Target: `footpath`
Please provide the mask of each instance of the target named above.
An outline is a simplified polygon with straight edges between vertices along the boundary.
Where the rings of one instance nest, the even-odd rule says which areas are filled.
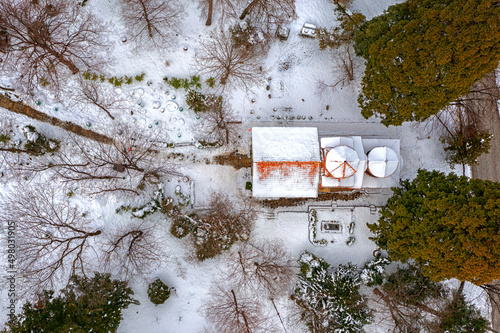
[[[500,182],[500,119],[497,102],[500,97],[500,93],[498,88],[495,83],[495,74],[494,72],[487,75],[473,86],[480,89],[483,92],[488,94],[493,98],[482,98],[478,93],[470,94],[472,98],[476,97],[475,101],[482,120],[481,127],[493,135],[491,142],[491,147],[488,154],[484,154],[478,158],[478,164],[472,168],[472,177],[482,179]],[[493,331],[500,332],[500,295],[496,293],[490,295],[491,307],[491,318]],[[494,280],[493,283],[500,290],[500,280]]]

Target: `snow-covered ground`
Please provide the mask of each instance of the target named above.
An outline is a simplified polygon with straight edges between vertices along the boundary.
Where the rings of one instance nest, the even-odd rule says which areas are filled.
[[[330,50],[320,51],[316,40],[297,36],[304,22],[326,27],[336,26],[332,0],[296,0],[297,19],[288,26],[291,31],[288,41],[273,41],[264,67],[268,71],[267,80],[247,91],[234,89],[227,97],[242,123],[239,132],[241,138],[236,147],[240,153],[250,153],[250,136],[248,130],[256,126],[284,126],[317,127],[320,135],[357,135],[369,138],[400,139],[403,163],[401,178],[413,178],[419,168],[452,171],[444,160],[443,148],[437,136],[414,124],[386,128],[373,118],[366,120],[361,116],[356,100],[363,69],[362,59],[355,59],[355,80],[349,84],[321,90],[320,83],[333,84],[339,80],[338,54]],[[130,42],[124,43],[120,39],[127,33],[120,21],[118,0],[89,0],[88,7],[105,21],[113,32],[108,38],[114,45],[107,70],[111,76],[146,74],[144,81],[117,88],[105,82],[108,97],[121,101],[123,108],[115,112],[116,120],[111,120],[106,114],[93,109],[78,110],[79,106],[72,98],[76,84],[70,81],[61,96],[54,96],[47,92],[39,92],[25,102],[50,115],[73,122],[113,137],[123,123],[158,134],[161,140],[167,143],[194,143],[199,128],[204,122],[185,106],[185,90],[175,90],[163,81],[163,77],[187,77],[197,74],[193,61],[199,40],[207,35],[211,28],[205,26],[196,1],[182,1],[187,9],[176,42],[162,50],[136,49]],[[264,239],[282,242],[297,259],[306,249],[333,265],[350,262],[361,265],[372,258],[376,246],[367,238],[371,236],[366,224],[376,222],[378,215],[370,213],[370,205],[382,206],[390,195],[390,190],[368,190],[360,198],[347,202],[313,202],[291,208],[261,209],[251,241],[255,242]],[[225,265],[226,255],[200,262],[193,259],[189,242],[171,237],[166,224],[163,244],[167,259],[150,276],[151,281],[157,277],[177,290],[164,305],[155,306],[147,299],[147,283],[141,280],[132,282],[132,287],[141,305],[126,309],[118,332],[179,333],[204,332],[206,322],[199,310],[205,301],[212,284],[220,281]],[[233,197],[248,196],[244,182],[252,180],[249,169],[236,170],[232,167],[204,163],[213,156],[225,152],[226,148],[207,150],[187,146],[165,149],[164,153],[176,152],[195,158],[194,162],[188,158],[178,166],[178,172],[189,177],[194,184],[192,188],[181,180],[174,180],[193,193],[195,206],[202,206],[211,193],[221,191]],[[320,205],[323,212],[336,207],[358,207],[353,213],[356,225],[354,233],[356,240],[352,246],[347,246],[344,239],[324,247],[313,246],[309,240],[308,209]],[[76,195],[71,201],[88,208],[104,228],[109,223],[121,223],[114,210],[124,203],[120,197],[111,195],[104,199],[92,200],[87,197]],[[0,118],[10,118],[18,125],[32,124],[48,136],[64,141],[67,136],[61,130],[0,109]],[[368,19],[379,14],[390,5],[404,0],[353,0],[353,9],[361,11]],[[468,295],[482,310],[484,315],[489,316],[484,294],[479,294],[478,288],[467,286]],[[7,303],[7,289],[1,291],[0,322],[4,322]],[[0,179],[0,194],[8,192],[11,187],[10,181]],[[277,300],[281,311],[286,315],[287,299]],[[287,332],[304,332],[304,327],[289,325]],[[383,332],[382,328],[371,325],[369,332]],[[9,78],[0,78],[0,85],[8,86]]]

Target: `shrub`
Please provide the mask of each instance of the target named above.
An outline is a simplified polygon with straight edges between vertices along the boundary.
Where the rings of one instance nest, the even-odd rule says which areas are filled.
[[[178,216],[173,218],[173,221],[170,229],[170,233],[175,237],[180,239],[186,236],[193,231],[193,225],[191,221],[187,218],[182,216]]]
[[[139,82],[143,81],[145,76],[145,73],[144,72],[139,75],[136,75],[135,78],[136,81]]]
[[[193,90],[189,90],[186,96],[186,103],[190,109],[194,111],[196,113],[205,112],[207,109],[206,101],[206,96],[203,94],[199,92]]]
[[[168,286],[163,283],[160,279],[156,279],[155,281],[149,284],[148,289],[148,297],[152,303],[156,305],[163,304],[170,296],[171,292]]]
[[[199,89],[201,88],[200,77],[198,76],[192,76],[190,79],[173,77],[169,79],[168,77],[164,77],[163,79],[164,81],[175,89],[184,88],[182,89],[188,90],[193,88],[195,89]]]
[[[0,134],[0,143],[7,144],[11,139],[9,135],[7,134]]]
[[[381,285],[384,279],[385,267],[386,265],[390,264],[390,260],[385,258],[379,257],[374,260],[366,263],[365,264],[360,274],[361,279],[363,283],[369,286]]]
[[[58,151],[60,147],[60,142],[56,140],[47,138],[43,135],[38,132],[34,126],[28,125],[22,129],[27,140],[23,148],[30,154],[38,156],[48,153],[52,153]]]
[[[215,79],[212,77],[208,78],[206,81],[207,85],[211,88],[213,88],[215,84]]]

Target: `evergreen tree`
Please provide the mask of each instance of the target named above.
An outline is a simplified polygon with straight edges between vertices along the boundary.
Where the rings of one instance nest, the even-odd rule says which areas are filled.
[[[401,182],[401,188],[393,188],[393,195],[381,211],[382,215],[377,224],[368,224],[370,230],[376,234],[375,241],[380,247],[387,250],[392,260],[404,262],[413,258],[422,268],[424,274],[434,280],[456,278],[462,281],[469,281],[478,285],[490,283],[494,279],[500,278],[500,183],[458,176],[454,174],[446,175],[436,171],[419,170],[417,177],[412,181],[406,180]]]
[[[158,278],[157,279],[148,285],[148,297],[153,304],[157,305],[165,303],[166,300],[170,297],[171,291],[169,287],[163,283],[163,281]]]
[[[43,332],[60,333],[73,332],[77,333],[100,332],[116,332],[122,318],[121,311],[131,304],[139,304],[137,300],[132,298],[133,292],[124,281],[112,280],[109,274],[96,273],[93,278],[85,278],[74,275],[67,287],[61,291],[61,296],[54,297],[54,291],[45,291],[36,303],[25,303],[22,313],[16,316],[9,321],[4,332],[15,333],[34,333]]]
[[[376,309],[388,315],[396,332],[445,333],[467,333],[471,332],[486,333],[488,326],[488,321],[482,317],[474,305],[465,301],[463,294],[464,283],[462,282],[457,290],[450,289],[450,285],[432,281],[427,277],[423,275],[422,268],[416,265],[409,264],[397,268],[397,270],[389,274],[384,274],[384,280],[381,286],[373,289],[374,295],[378,296],[385,308],[377,307]]]
[[[367,118],[373,115],[379,115],[385,125],[400,125],[403,121],[423,120],[439,111],[452,101],[467,93],[473,84],[498,66],[500,59],[500,8],[496,0],[410,0],[390,7],[383,15],[376,17],[362,25],[356,35],[356,52],[368,61],[362,83],[362,91],[358,99],[363,115]]]
[[[455,333],[464,333],[469,332],[486,333],[489,329],[489,324],[488,320],[482,317],[479,310],[472,304],[466,303],[463,293],[456,293],[452,300],[448,301],[442,311],[442,315],[438,322],[439,328],[438,332]]]
[[[362,331],[363,325],[367,324],[370,317],[370,313],[366,304],[366,300],[359,292],[361,281],[356,266],[350,265],[341,265],[332,272],[329,268],[329,264],[322,259],[317,257],[306,251],[299,260],[301,268],[294,298],[298,305],[303,308],[302,315],[306,320],[311,332],[324,333],[330,332],[355,333]]]
[[[359,12],[356,11],[352,12],[348,9],[352,1],[344,1],[334,0],[335,6],[334,11],[340,24],[336,27],[330,29],[322,28],[317,29],[316,34],[316,38],[319,42],[320,49],[323,50],[328,47],[334,49],[336,49],[345,44],[350,44],[353,42],[356,32],[365,21],[365,16]]]

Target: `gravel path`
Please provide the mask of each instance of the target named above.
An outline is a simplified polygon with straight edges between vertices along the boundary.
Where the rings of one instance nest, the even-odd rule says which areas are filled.
[[[472,178],[486,179],[500,183],[500,118],[497,104],[497,100],[500,96],[498,89],[495,84],[495,73],[491,73],[475,84],[475,87],[485,89],[496,97],[479,104],[479,111],[483,120],[481,125],[484,129],[489,131],[493,136],[489,153],[479,157],[478,161],[478,165],[472,168]],[[500,332],[500,295],[493,295],[491,300],[492,306],[491,320],[493,330]],[[500,288],[500,279],[493,282]]]

